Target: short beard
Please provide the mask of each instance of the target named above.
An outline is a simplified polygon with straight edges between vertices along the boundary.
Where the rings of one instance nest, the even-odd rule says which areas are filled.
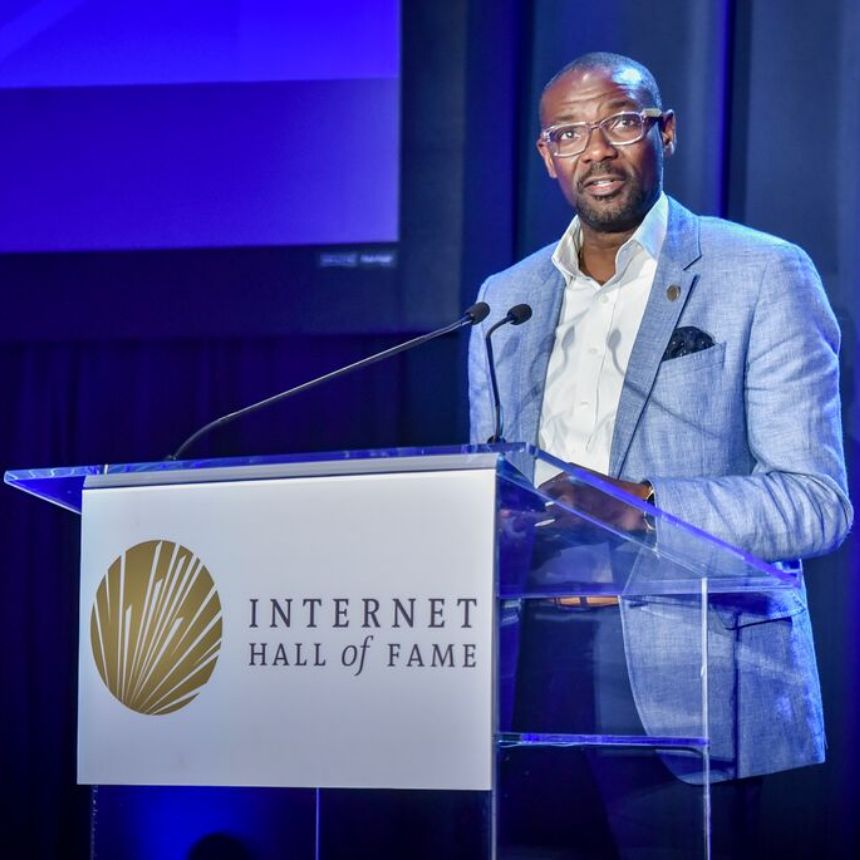
[[[580,221],[596,232],[607,233],[620,233],[635,230],[659,197],[661,191],[659,183],[649,195],[643,187],[639,188],[637,194],[633,197],[619,210],[608,208],[594,207],[589,201],[577,201],[576,211]]]

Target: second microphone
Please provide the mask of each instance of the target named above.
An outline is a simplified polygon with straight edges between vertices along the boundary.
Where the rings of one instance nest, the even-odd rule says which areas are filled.
[[[490,381],[494,407],[495,421],[494,434],[487,440],[489,444],[504,442],[502,435],[502,412],[495,368],[495,363],[491,337],[501,327],[508,324],[517,326],[529,320],[533,312],[530,305],[523,303],[511,307],[505,316],[490,327],[485,336],[485,343],[487,354]]]

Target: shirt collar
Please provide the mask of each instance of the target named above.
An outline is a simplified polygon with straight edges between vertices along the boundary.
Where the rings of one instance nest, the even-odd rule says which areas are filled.
[[[619,249],[616,256],[617,268],[622,268],[639,248],[657,261],[668,231],[668,199],[662,191],[659,198],[646,215],[635,232]],[[552,254],[552,262],[568,281],[580,274],[579,261],[579,252],[581,245],[581,230],[579,218],[575,215]]]

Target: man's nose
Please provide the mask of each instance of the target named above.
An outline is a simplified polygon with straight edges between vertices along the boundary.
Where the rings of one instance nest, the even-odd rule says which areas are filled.
[[[596,125],[589,128],[589,136],[585,148],[581,154],[580,159],[588,161],[599,161],[616,156],[618,151],[610,142],[605,132],[601,126]]]

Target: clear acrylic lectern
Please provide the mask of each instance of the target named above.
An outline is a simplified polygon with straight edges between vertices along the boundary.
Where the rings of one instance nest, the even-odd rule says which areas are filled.
[[[637,840],[660,834],[669,856],[708,857],[710,784],[727,765],[709,744],[709,650],[720,616],[746,601],[799,588],[799,575],[764,563],[534,448],[519,444],[7,471],[6,483],[84,516],[83,583],[98,568],[92,587],[82,585],[80,702],[82,726],[79,774],[92,788],[93,856],[167,860],[212,857],[298,858],[543,857],[637,856]],[[567,476],[550,495],[532,484],[537,460]],[[655,821],[647,798],[663,791],[676,792],[675,815]],[[112,560],[111,539],[125,528],[130,549]],[[484,587],[488,596],[487,637],[480,631]],[[301,623],[303,641],[287,640]],[[204,578],[204,562],[221,577]],[[248,586],[260,570],[264,585]]]

